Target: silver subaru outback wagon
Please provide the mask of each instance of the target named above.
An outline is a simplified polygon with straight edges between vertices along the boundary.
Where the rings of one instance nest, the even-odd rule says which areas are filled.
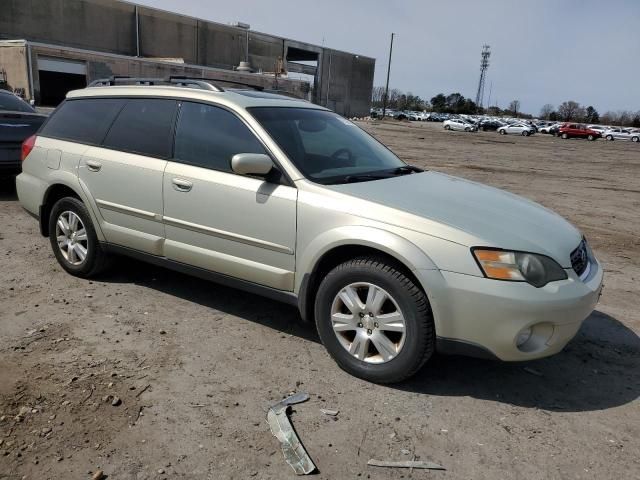
[[[299,100],[252,90],[223,89],[203,81],[132,82],[128,85],[105,82],[71,93],[36,135],[24,141],[22,172],[16,180],[20,203],[39,220],[42,235],[48,236],[58,262],[70,274],[85,278],[101,272],[113,254],[125,254],[297,305],[303,319],[315,321],[322,343],[341,368],[356,376],[376,382],[398,382],[414,374],[436,350],[516,361],[534,359],[557,353],[571,340],[598,301],[604,273],[583,235],[562,217],[524,198],[480,184],[408,165],[353,123],[324,108]]]

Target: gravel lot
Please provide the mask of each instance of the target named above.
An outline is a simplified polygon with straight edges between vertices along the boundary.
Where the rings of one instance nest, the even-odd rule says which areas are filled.
[[[539,135],[531,137],[500,136],[493,132],[465,133],[444,132],[440,124],[361,124],[411,163],[500,187],[525,196],[557,211],[582,229],[606,268],[606,286],[599,306],[564,352],[554,357],[525,364],[509,364],[456,357],[434,357],[413,380],[396,386],[377,386],[355,379],[340,371],[324,351],[312,326],[301,324],[294,308],[127,259],[120,259],[113,270],[93,282],[70,277],[57,266],[46,238],[39,236],[36,223],[19,206],[11,178],[0,183],[0,479],[82,479],[101,469],[112,479],[185,478],[281,479],[294,477],[265,421],[267,407],[291,391],[307,391],[311,400],[294,408],[291,420],[320,472],[315,478],[568,479],[632,479],[640,473],[640,195],[640,146],[627,142],[565,140]],[[369,458],[403,460],[415,457],[444,465],[446,472],[391,470],[365,466]],[[320,408],[340,410],[336,418],[321,414]]]

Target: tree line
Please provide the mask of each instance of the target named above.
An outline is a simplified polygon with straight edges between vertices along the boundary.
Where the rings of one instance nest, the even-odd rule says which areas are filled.
[[[410,92],[406,93],[396,89],[389,89],[386,108],[395,110],[430,111],[440,113],[463,114],[487,114],[495,116],[510,116],[531,119],[532,115],[520,111],[520,100],[512,100],[506,108],[502,109],[497,106],[491,106],[485,109],[476,105],[474,101],[457,92],[447,95],[440,93],[433,97],[428,101]],[[625,110],[616,112],[608,111],[602,115],[591,105],[584,107],[574,100],[564,102],[556,107],[551,104],[545,104],[542,108],[538,118],[553,121],[572,121],[593,124],[601,124],[640,127],[640,111],[634,112]],[[378,108],[383,107],[385,88],[382,86],[375,86],[372,93],[372,106]]]
[[[634,112],[626,110],[618,111],[608,111],[601,115],[598,112],[593,106],[584,107],[577,102],[570,100],[562,103],[557,108],[550,104],[545,104],[540,111],[540,117],[552,121],[572,121],[593,124],[600,124],[639,127],[640,127],[640,111]]]

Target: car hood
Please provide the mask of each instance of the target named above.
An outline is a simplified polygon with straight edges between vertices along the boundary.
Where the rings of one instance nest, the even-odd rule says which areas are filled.
[[[579,231],[562,217],[539,204],[502,190],[444,174],[429,171],[381,180],[328,186],[332,190],[398,210],[454,228],[474,237],[481,243],[466,246],[488,246],[543,254],[552,257],[565,268],[571,268],[569,254],[578,246],[582,237]],[[410,225],[402,225],[386,217],[383,221],[429,234],[430,221],[422,223],[418,220]],[[449,240],[461,243],[457,237]]]

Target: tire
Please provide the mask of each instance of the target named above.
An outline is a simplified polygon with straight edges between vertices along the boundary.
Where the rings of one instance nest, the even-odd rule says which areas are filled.
[[[640,137],[636,136],[635,136],[631,138],[632,142],[638,143],[640,141]]]
[[[506,135],[507,134],[506,130],[501,130],[498,132],[502,135]]]
[[[614,139],[612,135],[607,135],[606,138],[606,140],[611,141],[615,140]]]
[[[464,130],[465,132],[469,132],[470,130],[467,126]]]
[[[83,278],[90,278],[101,272],[108,266],[109,258],[99,243],[91,218],[85,206],[79,199],[72,197],[66,197],[57,201],[52,207],[49,219],[49,238],[55,257],[64,270],[72,275]],[[60,226],[58,222],[62,216],[68,224],[69,235],[65,234],[63,229],[64,221]],[[76,218],[76,236],[72,235],[73,229],[71,219]],[[83,226],[84,234],[77,235],[81,230]],[[82,260],[82,252],[83,248],[85,252]],[[64,245],[59,244],[59,240],[65,243]],[[73,247],[68,243],[73,240]]]
[[[431,309],[425,292],[397,267],[383,259],[368,256],[353,259],[339,265],[326,275],[319,286],[315,303],[315,315],[317,330],[324,346],[340,368],[357,377],[376,383],[396,383],[411,377],[422,367],[435,351],[435,329]],[[390,315],[397,310],[403,330],[399,330],[400,321],[395,321],[388,331],[377,323],[383,314]],[[368,292],[372,287],[376,293],[386,298],[377,309],[374,302],[366,303]],[[356,307],[349,308],[342,298],[352,298],[356,294],[364,311]],[[392,346],[396,349],[378,350],[377,345]],[[367,314],[369,307],[378,314],[372,316]],[[384,351],[392,352],[385,358]],[[385,343],[381,343],[381,337],[386,338]],[[335,321],[334,317],[346,319]],[[356,350],[352,355],[350,348]]]
[[[445,130],[449,130],[452,128],[448,125],[445,125],[444,128]]]
[[[561,137],[563,138],[561,139],[565,139],[565,140],[569,138],[568,134],[566,133],[562,133]]]
[[[522,132],[522,136],[529,136],[529,132],[525,130],[525,131]]]
[[[592,134],[588,135],[587,139],[590,141],[594,141],[595,139],[594,135],[590,135]]]

